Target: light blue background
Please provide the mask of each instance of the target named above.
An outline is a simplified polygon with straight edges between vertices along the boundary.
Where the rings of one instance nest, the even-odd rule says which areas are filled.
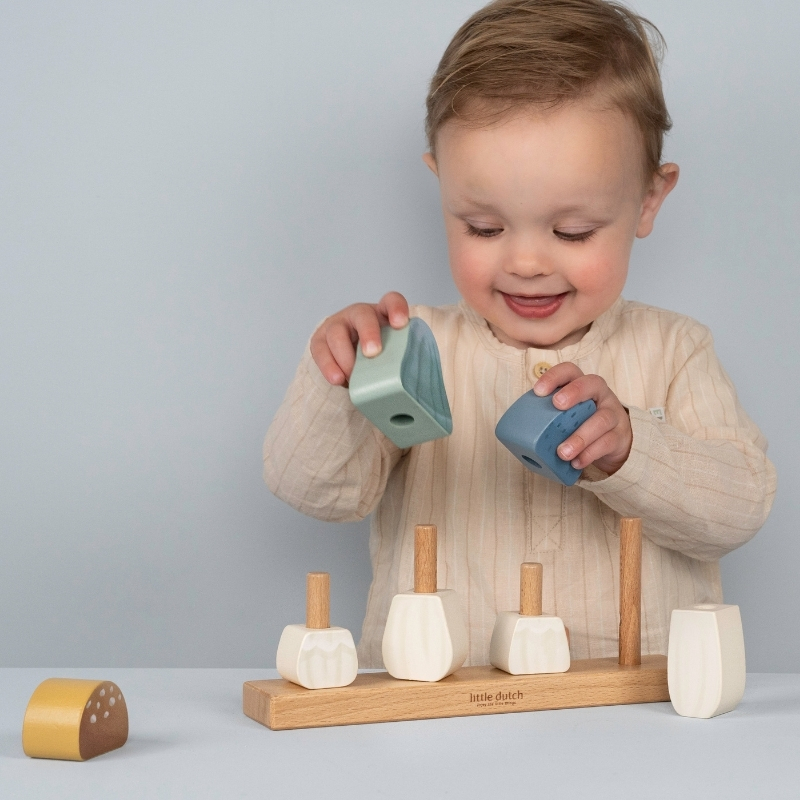
[[[272,666],[282,625],[304,619],[304,575],[309,569],[332,572],[333,622],[359,631],[369,580],[367,524],[331,525],[304,518],[272,497],[261,481],[261,442],[313,327],[322,317],[356,300],[374,300],[391,287],[429,305],[453,301],[435,180],[421,161],[425,86],[449,38],[479,3],[459,0],[244,2],[48,2],[0,3],[0,666]],[[746,408],[768,436],[781,485],[772,516],[757,539],[722,561],[727,600],[742,605],[750,670],[800,671],[798,571],[798,311],[800,131],[800,4],[715,0],[640,0],[634,6],[659,25],[669,44],[664,86],[675,124],[665,154],[682,165],[681,181],[663,210],[653,236],[636,244],[627,296],[692,315],[709,325]]]

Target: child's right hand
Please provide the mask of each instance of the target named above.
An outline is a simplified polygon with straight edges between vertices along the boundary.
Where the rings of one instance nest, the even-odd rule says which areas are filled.
[[[406,299],[397,292],[389,292],[376,304],[359,303],[352,305],[329,317],[321,324],[312,337],[310,347],[313,359],[328,382],[334,385],[346,385],[355,363],[356,347],[360,340],[364,356],[373,357],[382,350],[380,328],[388,323],[395,329],[403,328],[409,320],[409,308]]]

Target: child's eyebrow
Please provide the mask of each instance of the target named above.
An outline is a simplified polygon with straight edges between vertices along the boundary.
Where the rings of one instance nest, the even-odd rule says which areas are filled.
[[[570,204],[553,209],[556,215],[561,215],[573,213],[584,213],[590,210],[587,205],[577,204]],[[592,211],[596,211],[596,209],[592,209]]]
[[[474,210],[497,214],[499,212],[498,208],[490,203],[477,200],[476,199],[462,196],[456,199],[454,205],[458,208],[459,212],[470,211]]]
[[[458,216],[463,216],[475,212],[485,213],[502,216],[502,212],[494,204],[463,196],[454,201],[451,206],[451,212]],[[561,217],[573,214],[587,215],[595,222],[607,216],[608,212],[607,208],[599,208],[578,202],[556,207],[548,211],[548,217]]]
[[[505,212],[499,207],[490,202],[486,202],[462,196],[449,203],[450,211],[457,216],[464,216],[474,213],[483,213],[501,217],[505,217]],[[573,205],[566,207],[554,209],[553,214],[558,215],[571,212],[582,211],[586,212],[589,210],[587,206]]]

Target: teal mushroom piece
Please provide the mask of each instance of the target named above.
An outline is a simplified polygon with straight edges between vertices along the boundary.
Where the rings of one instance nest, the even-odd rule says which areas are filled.
[[[406,448],[452,434],[452,417],[443,381],[439,351],[431,329],[421,318],[411,318],[406,326],[399,330],[386,326],[381,329],[382,350],[377,356],[370,358],[364,356],[361,347],[357,347],[356,361],[349,382],[350,401],[399,448]]]

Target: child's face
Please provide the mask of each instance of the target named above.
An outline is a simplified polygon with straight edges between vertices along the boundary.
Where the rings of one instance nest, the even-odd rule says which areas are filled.
[[[661,177],[645,188],[641,173],[643,158],[641,139],[633,122],[619,111],[600,110],[586,101],[547,113],[521,113],[490,127],[472,128],[450,120],[438,133],[435,163],[429,153],[424,159],[439,177],[451,268],[457,288],[468,304],[486,320],[497,339],[514,346],[556,349],[579,341],[594,320],[615,302],[624,287],[634,237],[648,235],[662,201],[678,179],[677,165],[666,165]]]

